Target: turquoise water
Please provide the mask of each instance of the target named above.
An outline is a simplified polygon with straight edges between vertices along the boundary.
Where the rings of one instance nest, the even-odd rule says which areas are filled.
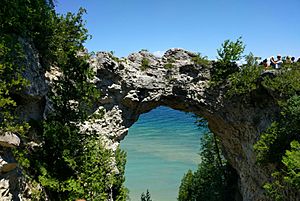
[[[125,185],[130,191],[130,197],[132,201],[139,201],[141,193],[149,189],[150,194],[153,201],[176,201],[179,186],[183,175],[189,169],[195,170],[199,161],[198,153],[200,146],[199,144],[202,131],[195,124],[195,119],[192,115],[165,107],[159,107],[146,114],[141,115],[138,121],[129,129],[129,133],[121,143],[121,148],[127,152],[126,177]]]

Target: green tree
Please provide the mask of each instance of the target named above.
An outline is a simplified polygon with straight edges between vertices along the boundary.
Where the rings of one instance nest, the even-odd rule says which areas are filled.
[[[179,191],[178,200],[181,201],[185,200],[185,201],[189,200],[193,200],[193,195],[194,193],[192,185],[194,182],[193,183],[194,176],[192,170],[187,170],[189,171],[185,174],[184,175],[181,181],[180,188],[179,186]]]
[[[242,56],[243,51],[244,53],[245,46],[242,41],[240,36],[235,42],[229,40],[225,40],[221,48],[217,50],[218,56],[218,61],[213,63],[213,69],[212,67],[211,72],[212,77],[211,79],[212,83],[217,84],[227,79],[228,76],[233,73],[239,71],[238,65],[236,63]]]
[[[263,71],[263,66],[259,66],[258,63],[257,57],[256,57],[250,52],[249,54],[245,56],[246,62],[247,63],[242,65],[239,71],[233,73],[228,76],[228,79],[230,83],[230,87],[226,94],[227,94],[228,97],[235,96],[235,95],[248,94],[258,88],[258,81]]]
[[[299,80],[300,74],[300,62],[295,62],[297,63],[289,64],[285,64],[281,70],[276,76],[266,77],[263,80],[262,85],[269,90],[275,92],[274,94],[278,94],[277,96],[279,100],[282,99],[286,101],[287,100],[292,96],[300,93],[300,84]]]
[[[257,161],[261,166],[268,167],[271,163],[275,168],[274,172],[269,176],[273,178],[264,185],[267,195],[273,200],[297,200],[300,191],[299,186],[299,172],[300,166],[296,161],[298,160],[299,156],[296,148],[300,140],[299,136],[300,130],[299,126],[300,118],[300,114],[299,110],[300,100],[299,96],[300,90],[299,80],[300,74],[300,67],[299,63],[289,64],[285,64],[280,71],[270,76],[266,75],[262,77],[262,67],[257,65],[256,58],[251,54],[246,57],[247,61],[247,64],[243,65],[240,70],[230,75],[229,74],[230,87],[227,93],[227,98],[231,98],[231,96],[243,94],[248,95],[250,94],[259,87],[269,91],[279,106],[280,112],[276,114],[274,114],[275,120],[270,126],[270,127],[260,134],[260,138],[254,146],[257,156]]]
[[[248,66],[257,67],[259,66],[259,62],[257,61],[261,58],[259,57],[255,57],[253,53],[251,52],[247,55],[245,55],[246,64],[242,65],[248,67]]]
[[[152,201],[151,196],[148,190],[148,188],[145,195],[144,191],[141,195],[141,201]]]
[[[201,162],[198,167],[198,168],[194,173],[189,170],[185,175],[182,180],[179,190],[178,201],[223,201],[229,201],[233,200],[236,193],[236,184],[237,176],[235,172],[225,159],[217,145],[218,141],[211,133],[206,133],[203,137],[201,141],[201,150],[200,152]]]
[[[33,139],[28,135],[22,137],[22,146],[14,152],[20,164],[27,181],[33,186],[41,185],[44,190],[32,189],[31,200],[45,200],[46,196],[53,200],[73,200],[80,197],[89,200],[106,200],[111,192],[114,200],[125,200],[127,192],[123,185],[124,177],[125,153],[119,150],[114,153],[105,149],[103,143],[95,133],[80,130],[80,124],[91,118],[89,114],[95,100],[99,99],[99,93],[94,85],[90,81],[93,77],[93,72],[87,61],[89,55],[85,53],[83,43],[89,38],[82,19],[85,10],[81,8],[77,14],[69,13],[63,16],[56,14],[53,5],[53,1],[39,0],[5,0],[1,3],[0,12],[0,20],[1,24],[0,37],[0,118],[1,130],[14,131],[21,131],[26,130],[16,117],[15,109],[18,104],[18,92],[23,90],[27,83],[21,76],[24,68],[22,64],[24,52],[20,39],[28,40],[38,52],[43,69],[51,72],[53,66],[62,75],[51,81],[48,97],[53,110],[47,115],[47,119],[43,121],[30,121],[31,129],[36,131],[38,135]],[[111,164],[114,156],[120,172],[114,172]],[[33,147],[25,143],[31,140],[37,140],[40,145]]]
[[[291,195],[300,195],[300,166],[299,159],[300,153],[299,148],[300,136],[299,138],[300,128],[300,96],[296,95],[286,101],[281,103],[282,110],[279,119],[273,123],[266,131],[262,133],[258,142],[253,146],[257,154],[257,160],[261,165],[265,165],[271,163],[276,165],[276,170],[272,173],[273,181],[265,184],[264,187],[271,198],[278,201],[285,200],[293,200],[296,198]]]
[[[245,48],[245,46],[242,41],[242,38],[240,37],[234,42],[229,40],[225,40],[221,48],[217,50],[218,56],[218,61],[219,61],[226,64],[237,61],[241,58]]]

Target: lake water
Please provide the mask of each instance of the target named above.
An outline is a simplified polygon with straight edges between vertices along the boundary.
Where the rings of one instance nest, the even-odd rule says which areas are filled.
[[[178,193],[179,185],[184,173],[189,169],[196,170],[199,159],[200,137],[204,130],[199,129],[195,124],[195,119],[193,115],[178,111],[165,107],[159,107],[146,114],[141,115],[138,121],[129,129],[129,133],[121,143],[121,148],[127,152],[127,158],[126,171],[125,175],[126,179],[125,185],[130,191],[129,195],[132,201],[140,201],[140,195],[148,189],[151,195],[152,201],[176,201]]]

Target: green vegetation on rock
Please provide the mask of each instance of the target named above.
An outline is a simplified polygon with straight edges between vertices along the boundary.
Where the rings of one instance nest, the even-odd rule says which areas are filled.
[[[141,65],[140,67],[142,71],[144,71],[150,67],[150,64],[148,59],[146,58],[142,58]]]
[[[247,63],[238,67],[236,61],[241,58],[244,48],[243,43],[240,38],[236,42],[226,41],[222,44],[222,48],[218,50],[219,60],[212,64],[211,77],[211,86],[216,88],[224,84],[227,88],[226,97],[228,101],[234,96],[250,96],[260,88],[271,94],[275,102],[279,108],[279,114],[274,114],[275,121],[265,131],[260,134],[259,139],[254,146],[257,156],[257,162],[262,166],[266,168],[271,166],[275,167],[269,181],[263,187],[266,191],[266,195],[272,200],[280,201],[293,200],[297,200],[300,195],[300,145],[300,134],[300,93],[300,63],[287,64],[283,64],[281,69],[264,73],[263,67],[258,64],[257,58],[251,53],[245,57]],[[223,173],[213,161],[205,164],[205,160],[200,163],[198,170],[194,173],[189,170],[183,179],[180,188],[178,200],[222,200],[222,192],[217,191],[222,188],[222,183],[220,178],[225,178],[224,183],[228,182],[226,176],[219,176]],[[213,150],[206,144],[202,145],[206,150]],[[213,154],[211,153],[210,159],[213,159]],[[228,187],[234,188],[231,183]],[[204,149],[201,154],[205,153]]]
[[[7,34],[0,32],[0,130],[1,134],[8,132],[15,133],[19,135],[23,135],[28,128],[28,124],[21,119],[17,117],[17,106],[19,105],[18,101],[18,97],[25,89],[29,82],[23,78],[22,73],[25,67],[23,66],[24,60],[24,54],[21,43],[15,38]]]
[[[273,180],[270,182],[265,184],[264,187],[267,191],[267,193],[272,199],[280,201],[283,200],[294,200],[289,196],[294,195],[299,196],[300,188],[300,165],[299,161],[300,153],[300,148],[299,144],[300,140],[300,99],[300,95],[295,95],[287,100],[280,103],[282,109],[279,117],[266,131],[262,133],[259,140],[254,147],[257,154],[257,160],[262,165],[270,164],[275,164],[276,168],[272,174]]]
[[[211,62],[209,61],[207,56],[202,56],[199,52],[196,56],[192,57],[192,61],[197,65],[203,66],[205,67],[209,66]]]
[[[212,74],[211,78],[211,82],[213,86],[217,85],[220,83],[224,82],[228,77],[230,75],[238,71],[239,71],[238,65],[235,63],[241,58],[245,48],[245,46],[242,41],[240,37],[239,39],[238,39],[234,42],[229,40],[225,40],[221,48],[217,50],[218,54],[218,60],[212,64],[213,66],[211,70],[211,74]]]
[[[239,71],[229,75],[230,86],[227,93],[229,98],[234,95],[250,94],[260,87],[271,93],[280,110],[278,115],[274,114],[275,120],[270,127],[260,134],[259,139],[254,146],[257,156],[257,162],[262,166],[266,167],[272,164],[275,168],[274,172],[269,176],[273,178],[264,185],[266,192],[270,199],[278,201],[289,200],[294,200],[300,196],[300,166],[299,162],[300,122],[300,86],[299,82],[300,74],[300,66],[299,62],[291,64],[284,64],[281,69],[268,73],[262,77],[263,71],[261,66],[257,65],[253,56],[250,55],[248,63],[242,67]]]
[[[273,200],[294,200],[300,196],[300,165],[299,161],[300,123],[300,86],[299,82],[300,74],[300,66],[299,62],[291,64],[284,64],[280,70],[274,71],[262,77],[263,71],[263,67],[258,65],[256,58],[251,54],[246,57],[247,63],[235,72],[232,71],[228,76],[228,80],[230,84],[227,94],[229,99],[233,96],[245,95],[249,95],[260,87],[270,92],[280,108],[280,112],[276,119],[267,130],[260,134],[259,140],[254,146],[257,156],[257,160],[260,165],[265,166],[272,164],[276,167],[271,176],[272,180],[264,185],[267,195]],[[234,44],[240,47],[235,52],[238,55],[230,58],[239,58],[240,52],[243,48],[240,48],[242,43],[238,41]],[[224,49],[221,53],[227,52],[226,48],[223,44]]]
[[[256,59],[252,53],[250,53],[250,54],[246,56],[246,61],[248,62],[240,67],[239,71],[233,73],[228,76],[228,79],[230,83],[230,85],[229,89],[227,93],[228,97],[234,96],[235,95],[248,94],[252,91],[256,89],[258,84],[258,80],[261,75],[263,71],[263,67],[258,65],[258,63]]]

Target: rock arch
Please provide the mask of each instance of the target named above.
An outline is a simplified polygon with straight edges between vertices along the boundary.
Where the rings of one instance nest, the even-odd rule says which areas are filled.
[[[237,171],[239,176],[239,187],[244,200],[265,200],[261,186],[268,180],[267,171],[263,169],[255,163],[255,155],[253,149],[253,145],[257,139],[258,134],[270,125],[273,115],[277,110],[271,96],[263,90],[258,90],[253,94],[242,97],[237,97],[233,98],[229,101],[224,98],[225,86],[218,89],[213,89],[209,88],[210,72],[211,66],[197,64],[193,61],[197,54],[180,49],[171,49],[165,53],[163,57],[159,58],[146,51],[142,51],[129,55],[128,58],[118,59],[108,53],[100,52],[95,55],[90,61],[96,73],[95,83],[101,92],[103,97],[99,101],[99,106],[105,113],[103,119],[86,125],[86,129],[92,129],[102,133],[107,138],[109,143],[112,147],[116,147],[122,139],[126,136],[128,129],[138,118],[140,114],[147,112],[161,105],[202,116],[208,120],[210,129],[220,137],[222,145],[228,159],[232,165]]]
[[[104,118],[94,120],[83,125],[81,129],[89,129],[104,137],[113,150],[126,135],[129,127],[138,119],[139,115],[161,105],[182,111],[191,112],[207,119],[211,130],[220,137],[223,149],[231,165],[236,169],[239,176],[239,188],[244,201],[256,200],[267,200],[261,187],[269,178],[270,172],[257,165],[253,146],[260,132],[269,126],[278,110],[271,94],[261,88],[246,96],[233,97],[229,100],[224,97],[226,86],[215,89],[209,87],[211,65],[207,66],[195,63],[194,58],[198,55],[181,49],[171,49],[165,53],[162,58],[158,58],[146,51],[131,54],[126,58],[119,59],[108,53],[100,52],[90,58],[90,62],[96,74],[95,79],[92,80],[101,92],[101,99],[95,104],[95,108],[104,111]],[[24,97],[24,102],[20,109],[27,118],[42,119],[48,107],[47,94],[48,88],[45,76],[38,59],[38,55],[28,42],[24,42],[27,54],[27,60],[25,76],[31,83]],[[18,184],[20,175],[16,169],[16,164],[8,147],[18,146],[19,140],[16,136],[0,136],[0,160],[0,191],[6,199],[22,196]],[[17,141],[13,146],[11,137]],[[46,77],[58,76],[50,73]],[[26,185],[26,181],[20,180],[22,184]]]

